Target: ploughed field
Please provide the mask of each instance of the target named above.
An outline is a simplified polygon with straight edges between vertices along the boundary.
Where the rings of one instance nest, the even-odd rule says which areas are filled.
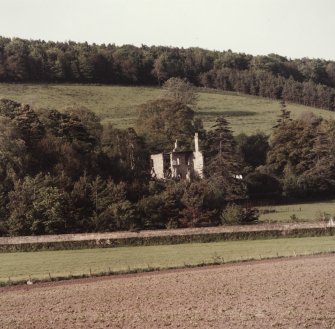
[[[329,255],[258,261],[193,269],[189,269],[102,278],[95,278],[51,283],[29,286],[19,286],[0,288],[0,329],[97,328],[224,328],[335,328],[334,302],[335,298],[335,255]]]

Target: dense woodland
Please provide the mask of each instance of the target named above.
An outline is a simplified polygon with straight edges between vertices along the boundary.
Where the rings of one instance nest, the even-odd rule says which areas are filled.
[[[185,78],[196,86],[215,88],[289,101],[335,111],[335,62],[326,60],[305,58],[292,60],[285,57],[273,54],[266,56],[255,56],[229,51],[213,51],[197,48],[181,48],[148,46],[136,47],[131,45],[117,46],[113,44],[101,45],[71,42],[48,42],[37,40],[28,40],[0,37],[0,82],[64,82],[136,85],[160,85],[170,78],[175,77]]]
[[[224,117],[218,117],[215,124],[210,131],[205,131],[200,120],[194,118],[197,96],[191,84],[183,80],[173,78],[165,82],[161,97],[139,106],[136,128],[121,130],[110,126],[102,126],[98,117],[86,108],[68,108],[61,112],[55,109],[37,109],[4,98],[0,102],[0,235],[27,235],[186,227],[204,226],[236,223],[245,224],[257,220],[257,210],[244,205],[266,198],[277,199],[307,198],[332,195],[335,191],[335,121],[322,119],[308,112],[298,119],[292,121],[284,100],[278,105],[278,120],[275,124],[270,138],[262,133],[233,137],[229,124]],[[176,138],[187,149],[193,148],[192,141],[195,131],[199,132],[205,159],[205,179],[192,181],[157,181],[150,178],[150,153],[171,149]],[[236,174],[243,174],[244,180],[236,179]]]

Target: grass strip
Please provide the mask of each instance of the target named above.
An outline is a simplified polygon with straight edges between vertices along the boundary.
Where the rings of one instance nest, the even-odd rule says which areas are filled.
[[[211,265],[256,259],[262,259],[335,252],[335,237],[315,237],[308,238],[260,240],[219,242],[202,244],[197,243],[178,245],[150,246],[62,251],[48,251],[24,253],[0,253],[0,284],[5,285],[25,282],[29,280],[34,282],[41,281],[50,281],[106,275],[143,272],[165,269]]]

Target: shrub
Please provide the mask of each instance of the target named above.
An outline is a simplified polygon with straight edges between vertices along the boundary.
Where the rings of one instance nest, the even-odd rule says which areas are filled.
[[[225,225],[242,224],[246,224],[253,223],[257,221],[259,216],[259,212],[257,208],[248,208],[232,203],[233,204],[228,204],[224,210],[223,211],[220,217],[221,221],[221,224]]]
[[[282,192],[281,184],[279,180],[273,176],[266,173],[254,172],[247,175],[245,179],[247,186],[249,197],[254,199],[258,198],[262,199],[263,198],[270,198],[268,197],[276,198],[280,196]]]
[[[181,215],[180,221],[183,227],[195,227],[208,226],[213,225],[216,217],[216,210],[210,208],[211,202],[213,198],[212,191],[210,190],[206,181],[196,181],[191,183],[187,186],[181,199],[182,204],[183,208],[180,213]]]
[[[138,204],[140,213],[141,221],[141,227],[145,229],[155,229],[159,228],[161,229],[165,228],[166,220],[164,214],[164,204],[162,200],[161,195],[154,195],[141,199]]]

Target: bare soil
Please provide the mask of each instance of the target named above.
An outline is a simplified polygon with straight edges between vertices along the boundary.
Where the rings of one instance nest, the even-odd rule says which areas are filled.
[[[91,328],[220,328],[335,328],[335,255],[323,255],[315,257],[302,257],[223,265],[222,266],[138,274],[104,278],[96,278],[4,288],[0,288],[0,328],[6,329]]]

